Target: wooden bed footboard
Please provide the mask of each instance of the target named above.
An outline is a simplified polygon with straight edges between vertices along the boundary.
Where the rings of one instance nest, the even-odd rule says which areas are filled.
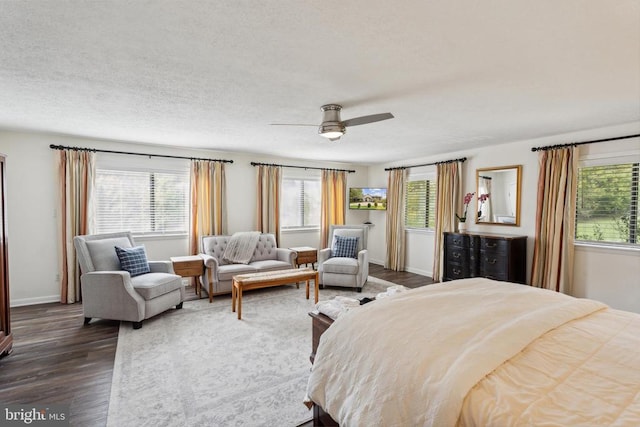
[[[337,427],[340,425],[318,405],[314,403],[313,410],[313,427]]]

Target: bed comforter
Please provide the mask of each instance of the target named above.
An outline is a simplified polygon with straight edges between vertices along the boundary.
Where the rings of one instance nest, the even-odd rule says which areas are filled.
[[[343,426],[382,425],[388,426],[521,425],[583,425],[588,424],[625,425],[640,420],[640,315],[607,309],[604,304],[525,286],[474,278],[423,287],[364,306],[339,318],[322,336],[307,388],[306,402],[316,402]]]

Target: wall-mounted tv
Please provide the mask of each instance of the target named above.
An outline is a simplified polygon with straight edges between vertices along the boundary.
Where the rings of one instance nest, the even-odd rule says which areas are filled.
[[[349,189],[349,209],[360,210],[386,210],[387,202],[387,188],[357,187],[353,187]]]

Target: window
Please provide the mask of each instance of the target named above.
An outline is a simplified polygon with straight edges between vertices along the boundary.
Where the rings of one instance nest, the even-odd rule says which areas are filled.
[[[434,228],[435,224],[435,200],[436,188],[434,180],[424,179],[418,180],[411,180],[407,182],[406,193],[405,227],[409,228],[420,229]]]
[[[321,183],[319,179],[301,178],[291,178],[283,177],[282,183],[281,204],[280,212],[281,220],[281,225],[283,229],[319,227],[320,223],[321,199]]]
[[[612,164],[580,167],[578,173],[576,213],[576,240],[638,245],[638,233],[639,229],[638,208],[639,163]]]
[[[96,168],[95,196],[96,202],[96,233],[104,233],[128,230],[137,235],[187,234],[189,219],[189,171],[139,171]]]

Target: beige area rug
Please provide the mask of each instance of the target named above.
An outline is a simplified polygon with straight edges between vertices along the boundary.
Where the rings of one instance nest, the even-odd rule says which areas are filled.
[[[311,334],[311,319],[307,314],[314,308],[313,297],[306,301],[304,285],[298,289],[294,286],[283,286],[248,292],[243,295],[242,321],[231,312],[231,296],[216,297],[211,305],[207,299],[186,301],[182,310],[171,310],[144,322],[141,329],[133,330],[129,322],[123,322],[120,327],[115,359],[107,427],[172,426],[296,426],[312,418],[312,413],[302,403],[310,370]],[[360,294],[345,288],[320,289],[320,301],[339,295],[361,298],[382,292],[392,283],[370,277]]]

